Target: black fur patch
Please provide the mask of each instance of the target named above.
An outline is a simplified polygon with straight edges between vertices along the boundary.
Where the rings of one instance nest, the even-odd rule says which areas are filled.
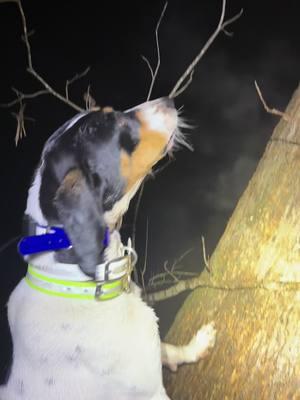
[[[129,155],[132,154],[132,153],[138,144],[140,142],[130,134],[130,131],[125,131],[121,133],[120,138],[120,145]]]

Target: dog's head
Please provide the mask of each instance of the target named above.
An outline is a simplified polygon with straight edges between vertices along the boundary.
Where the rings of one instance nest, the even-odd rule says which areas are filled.
[[[177,113],[172,100],[168,98],[161,98],[138,106],[125,112],[115,111],[110,108],[79,114],[56,131],[46,142],[42,155],[40,165],[37,169],[33,183],[29,191],[26,212],[33,220],[42,225],[55,226],[63,226],[72,243],[72,252],[59,251],[54,255],[58,261],[78,263],[85,273],[93,275],[96,266],[103,260],[103,240],[107,224],[111,229],[126,210],[129,202],[144,178],[152,168],[171,148],[176,135],[178,122]]]

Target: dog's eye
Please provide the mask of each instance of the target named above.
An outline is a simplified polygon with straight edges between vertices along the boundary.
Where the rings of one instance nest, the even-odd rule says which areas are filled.
[[[134,138],[129,131],[123,131],[120,136],[119,142],[122,149],[123,149],[129,154],[131,154],[134,150],[138,144],[139,142],[138,138]]]

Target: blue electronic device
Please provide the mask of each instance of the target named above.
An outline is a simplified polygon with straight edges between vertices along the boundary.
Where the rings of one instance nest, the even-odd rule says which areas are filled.
[[[72,246],[71,242],[68,237],[63,228],[55,227],[51,227],[48,233],[43,234],[24,237],[21,240],[18,245],[18,250],[21,255],[24,256],[47,251],[56,251],[69,248]],[[103,243],[104,247],[107,247],[109,244],[109,230],[110,229],[106,228]]]

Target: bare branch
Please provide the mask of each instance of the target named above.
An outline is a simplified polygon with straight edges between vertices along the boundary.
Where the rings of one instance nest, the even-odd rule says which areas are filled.
[[[190,254],[193,249],[193,248],[186,250],[178,259],[175,259],[171,267],[169,269],[167,266],[169,261],[165,261],[163,267],[165,272],[160,273],[155,275],[149,280],[148,287],[151,288],[168,284],[173,284],[180,281],[183,277],[187,276],[191,277],[192,276],[196,276],[199,274],[193,272],[178,270],[179,266],[180,266],[179,263],[189,254]],[[167,280],[168,277],[171,277],[171,280]]]
[[[31,99],[40,96],[40,95],[49,94],[48,90],[44,89],[36,92],[27,94],[23,93],[17,89],[13,88],[11,89],[17,94],[17,98],[8,103],[2,103],[1,102],[0,107],[5,108],[9,108],[15,105],[20,103],[20,101],[22,101],[26,99]]]
[[[83,72],[75,74],[75,76],[69,80],[66,81],[65,90],[65,96],[69,101],[69,87],[71,84],[85,76],[90,70],[90,66],[88,66]]]
[[[209,257],[207,257],[206,252],[205,240],[204,236],[201,236],[202,246],[203,257],[205,265],[205,267],[210,274],[211,272],[211,271],[209,263]]]
[[[12,2],[17,4],[21,16],[23,29],[23,34],[22,38],[24,41],[26,47],[27,61],[27,72],[31,74],[34,77],[43,85],[45,89],[29,95],[23,95],[23,99],[26,98],[31,98],[36,97],[42,94],[46,94],[47,93],[52,95],[71,107],[77,111],[81,112],[85,110],[64,96],[59,93],[50,86],[40,74],[34,69],[33,65],[31,47],[29,39],[31,32],[28,32],[26,17],[22,5],[21,0],[1,0],[0,3]],[[19,103],[20,98],[7,103],[7,107],[12,106]]]
[[[145,61],[145,62],[147,65],[150,71],[151,77],[152,81],[153,80],[154,74],[154,72],[151,65],[149,60],[143,55],[141,55],[142,60]]]
[[[179,280],[173,272],[173,271],[175,267],[175,262],[169,270],[167,266],[168,264],[167,260],[164,264],[164,269],[166,273],[166,275],[168,275],[172,277],[173,281],[178,282]]]
[[[203,278],[201,273],[197,277],[180,281],[174,285],[165,289],[144,295],[144,299],[150,304],[153,304],[176,296],[188,290],[193,290],[197,288],[207,288],[219,291],[253,291],[257,290],[278,291],[282,290],[299,291],[300,287],[300,283],[292,281],[277,281],[253,282],[253,284],[249,283],[238,283],[233,285],[231,282],[217,282]]]
[[[149,101],[157,75],[158,72],[160,67],[160,50],[159,43],[158,30],[166,10],[168,3],[167,1],[164,6],[161,14],[156,26],[155,33],[156,44],[157,56],[157,62],[156,67],[153,74],[152,73],[152,78],[147,97],[147,101]],[[151,66],[151,70],[153,71],[152,68]]]
[[[145,279],[145,275],[147,268],[148,252],[148,248],[149,230],[149,222],[147,217],[146,228],[146,235],[145,248],[144,263],[143,268],[141,272],[141,280],[144,294],[145,292],[146,294]]]
[[[132,244],[135,249],[136,230],[136,227],[138,215],[140,205],[144,189],[145,183],[145,181],[143,181],[140,188],[136,205],[135,209],[133,222],[132,237]]]
[[[228,35],[229,32],[225,30],[225,27],[231,24],[238,19],[239,19],[243,12],[243,9],[236,15],[224,22],[225,13],[226,5],[226,0],[222,0],[222,9],[220,19],[217,28],[209,38],[201,50],[191,63],[186,70],[181,76],[170,93],[169,96],[170,98],[174,98],[183,92],[180,88],[185,80],[190,77],[189,83],[185,86],[184,91],[188,87],[191,82],[191,75],[195,68],[206,52],[211,45],[219,34],[220,32],[224,32]]]
[[[187,290],[191,290],[195,289],[195,288],[205,284],[207,287],[207,282],[201,282],[198,275],[197,277],[185,280],[181,280],[174,285],[168,288],[152,293],[148,293],[144,296],[145,300],[151,304],[170,298],[174,297],[183,292]]]
[[[256,90],[263,105],[263,106],[267,113],[268,113],[281,117],[287,122],[288,122],[291,120],[290,116],[286,113],[281,111],[274,108],[270,108],[266,103],[263,97],[260,89],[256,81],[254,81]]]
[[[85,110],[84,109],[76,104],[72,101],[68,99],[56,91],[33,69],[29,68],[27,68],[27,71],[32,75],[39,81],[40,81],[43,86],[47,89],[49,93],[74,109],[79,112],[83,112]]]
[[[160,52],[159,43],[158,30],[166,10],[168,3],[167,1],[164,6],[161,14],[156,26],[155,33],[156,42],[157,56],[157,64],[154,72],[148,59],[143,55],[141,57],[146,63],[150,71],[152,77],[151,82],[146,100],[149,101],[160,65]],[[132,238],[133,247],[135,247],[136,227],[139,209],[144,189],[144,182],[143,182],[140,189],[136,206],[135,208],[133,225]],[[138,281],[138,277],[137,272],[138,271],[134,270],[134,278],[137,283]]]
[[[191,248],[187,250],[179,257],[179,258],[175,260],[175,266],[179,264],[184,258],[194,250],[195,249]]]
[[[86,93],[85,91],[83,98],[84,96],[85,106],[86,110],[91,110],[96,108],[96,101],[95,100],[91,95],[90,89],[90,85],[89,84]],[[100,109],[100,107],[99,107],[96,109]]]
[[[166,285],[170,285],[175,283],[173,279],[167,280],[167,275],[164,271],[163,273],[158,274],[153,277],[149,281],[148,287],[152,289]],[[174,271],[173,273],[179,281],[183,278],[189,277],[189,278],[193,277],[198,276],[198,274],[193,272],[187,271]]]
[[[25,120],[24,116],[24,112],[26,105],[22,103],[22,100],[19,101],[20,106],[19,111],[18,113],[12,113],[12,115],[16,118],[17,122],[17,125],[15,137],[15,144],[17,147],[18,142],[24,137],[26,137]]]
[[[190,84],[192,83],[193,77],[195,71],[193,69],[191,72],[185,79],[188,78],[185,84],[180,87],[174,95],[174,99],[176,97],[185,91]],[[183,84],[183,82],[181,83]]]

